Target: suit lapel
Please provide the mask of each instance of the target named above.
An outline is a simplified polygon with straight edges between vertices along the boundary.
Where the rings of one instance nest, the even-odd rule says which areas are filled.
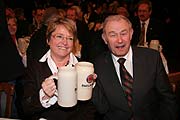
[[[123,90],[118,77],[115,69],[111,54],[109,53],[108,53],[105,58],[106,58],[104,62],[105,62],[104,70],[107,71],[107,75],[106,73],[105,76],[106,80],[104,81],[108,82],[106,84],[109,88],[110,93],[109,94],[111,93],[112,95],[110,96],[116,96],[116,100],[113,101],[116,102],[116,101],[118,102],[113,104],[115,104],[122,109],[127,110],[125,111],[129,111],[129,109],[125,95],[124,91]],[[113,69],[110,69],[111,68]],[[120,101],[122,102],[119,102]]]
[[[146,74],[149,74],[145,72],[147,71],[146,68],[147,70],[146,63],[147,65],[146,61],[147,62],[144,58],[143,60],[142,57],[143,54],[140,49],[144,49],[142,48],[132,47],[133,51],[133,76],[134,80],[133,85],[133,99],[134,101],[132,102],[135,102],[137,97],[136,96],[140,94],[138,93],[142,93],[142,89],[143,91],[145,86],[143,85],[147,84],[147,81],[144,80],[147,79],[148,75]]]

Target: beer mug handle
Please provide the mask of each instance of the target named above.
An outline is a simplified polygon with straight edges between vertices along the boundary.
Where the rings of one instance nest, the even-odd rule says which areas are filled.
[[[58,76],[57,75],[53,75],[49,77],[49,79],[53,79],[55,83],[56,87],[57,87]]]

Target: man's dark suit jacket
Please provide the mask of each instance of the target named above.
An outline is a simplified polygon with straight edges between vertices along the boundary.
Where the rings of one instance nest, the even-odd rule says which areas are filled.
[[[159,53],[153,50],[146,48],[133,48],[133,76],[134,80],[133,85],[133,106],[132,104],[133,113],[129,110],[125,95],[125,94],[122,88],[117,75],[110,52],[107,52],[98,57],[94,63],[95,68],[95,72],[97,75],[97,82],[93,92],[93,101],[96,107],[100,114],[104,115],[104,120],[129,120],[131,115],[134,115],[135,120],[176,120],[176,106],[175,97],[171,89],[169,82],[168,77],[164,69]]]
[[[15,44],[13,42],[9,32],[8,29],[5,13],[5,7],[4,0],[0,0],[0,57],[1,55],[0,64],[1,74],[0,78],[0,82],[5,81],[3,82],[7,82],[13,80],[14,80],[18,77],[19,77],[23,74],[24,70],[24,66],[22,62],[22,60],[19,54]]]
[[[160,40],[160,42],[161,44],[165,44],[167,38],[166,37],[166,28],[164,23],[159,20],[154,18],[150,18],[149,24],[147,29],[146,36],[146,40],[148,43],[152,40]],[[132,23],[134,31],[132,39],[132,45],[136,45],[138,44],[141,31],[141,25],[140,21],[136,16],[132,21]]]
[[[46,25],[42,25],[41,28],[36,31],[35,31],[30,40],[29,47],[28,45],[27,52],[27,58],[29,64],[29,61],[33,59],[38,60],[49,50],[49,46],[47,44],[46,37],[46,33],[47,27]]]

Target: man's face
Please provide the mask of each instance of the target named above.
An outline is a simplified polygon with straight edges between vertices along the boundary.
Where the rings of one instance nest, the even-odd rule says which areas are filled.
[[[108,46],[111,51],[115,56],[120,57],[124,56],[128,53],[130,46],[132,36],[133,32],[133,30],[125,20],[121,20],[117,21],[109,21],[106,26],[105,28],[105,32],[102,36],[105,42]]]
[[[72,19],[74,21],[76,21],[76,11],[71,9],[68,9],[66,14],[67,18]]]
[[[148,4],[140,4],[138,8],[138,13],[137,11],[138,16],[141,21],[145,21],[149,18],[150,18],[151,13],[151,9],[150,11]]]
[[[44,9],[37,9],[35,16],[36,22],[39,23],[43,20],[42,19],[44,13]]]

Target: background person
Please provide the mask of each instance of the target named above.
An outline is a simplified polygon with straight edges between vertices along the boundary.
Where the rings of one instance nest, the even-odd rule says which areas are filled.
[[[8,28],[8,26],[6,18],[6,6],[4,2],[6,1],[2,0],[0,2],[0,22],[1,20],[0,29],[0,49],[1,61],[0,59],[1,75],[0,82],[7,82],[12,84],[16,84],[16,88],[18,88],[16,83],[17,81],[15,80],[20,80],[20,78],[22,75],[24,71],[24,66],[21,60],[21,56],[20,56],[16,46],[13,41],[9,31]],[[12,113],[11,118],[17,118],[17,112],[15,107],[15,103],[13,101],[13,108],[14,106]],[[2,108],[0,112],[0,117],[3,117],[3,112],[5,108],[2,107],[4,106],[1,106]],[[1,97],[2,102],[4,103],[5,101],[5,97]]]
[[[137,5],[137,17],[132,18],[132,23],[134,31],[132,40],[131,44],[134,45],[136,45],[145,46],[150,44],[151,40],[159,40],[161,45],[164,47],[165,47],[166,39],[167,35],[166,34],[166,24],[162,21],[156,17],[152,16],[153,8],[152,10],[152,5],[151,1],[147,0],[140,0]],[[144,38],[143,45],[141,45],[140,40],[141,31],[142,25],[144,22],[145,32],[145,33],[143,37]],[[154,12],[156,12],[155,10]]]

